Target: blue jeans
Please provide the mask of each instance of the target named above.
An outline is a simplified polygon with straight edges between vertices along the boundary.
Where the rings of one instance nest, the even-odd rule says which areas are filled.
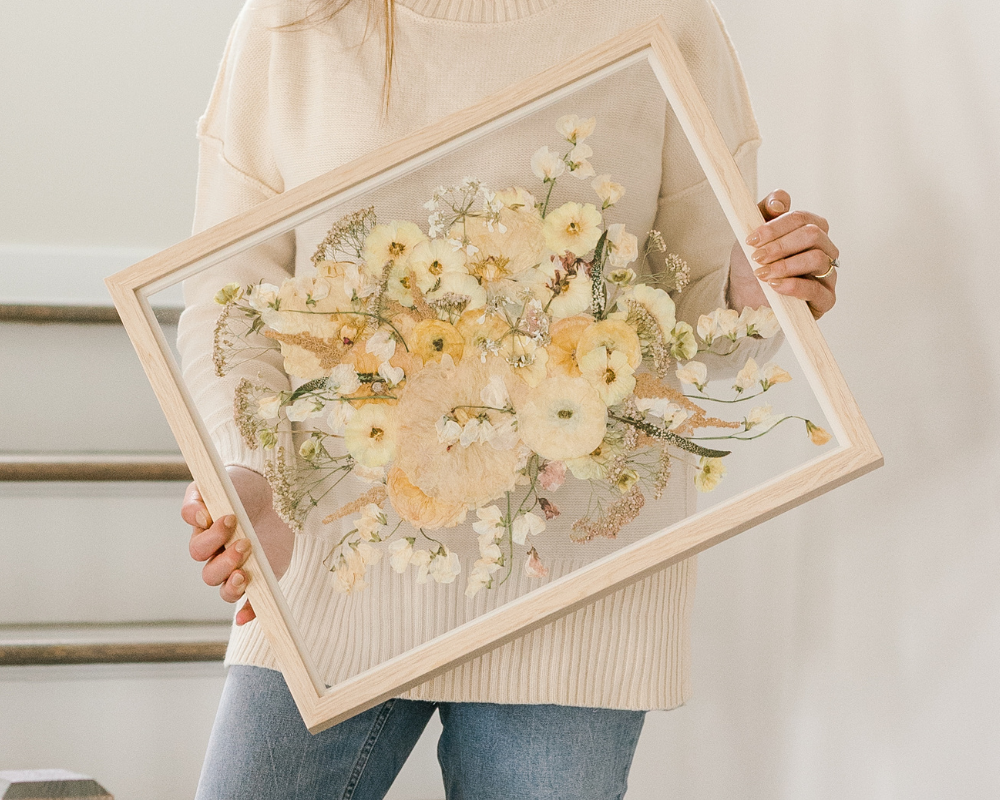
[[[626,780],[646,712],[563,706],[435,702],[391,699],[316,735],[307,733],[280,672],[256,667],[235,666],[230,669],[211,737],[196,800],[378,800],[384,797],[436,708],[444,728],[437,749],[448,800],[617,800],[625,796]]]

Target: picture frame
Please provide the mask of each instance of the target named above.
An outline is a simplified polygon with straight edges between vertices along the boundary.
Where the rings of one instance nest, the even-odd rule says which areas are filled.
[[[304,647],[286,603],[223,464],[199,416],[149,302],[149,296],[311,217],[321,208],[372,185],[381,185],[436,158],[444,149],[458,147],[630,64],[648,61],[740,243],[763,222],[760,211],[691,76],[663,17],[658,17],[403,138],[289,190],[107,278],[106,285],[211,515],[216,519],[233,512],[239,522],[232,541],[249,537],[255,546],[244,568],[249,577],[247,593],[307,728],[315,734],[462,663],[809,500],[882,465],[882,456],[806,303],[762,287],[838,442],[836,446],[806,463],[710,509],[702,511],[336,685],[325,686]]]

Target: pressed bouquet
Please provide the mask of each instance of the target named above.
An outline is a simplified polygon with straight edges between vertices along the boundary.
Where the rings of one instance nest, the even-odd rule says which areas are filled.
[[[275,285],[225,286],[215,299],[225,306],[216,329],[214,359],[219,376],[263,348],[280,347],[286,373],[303,383],[286,392],[244,379],[235,390],[234,415],[247,446],[271,452],[266,471],[279,513],[296,530],[349,473],[371,485],[358,498],[324,516],[323,523],[341,522],[341,531],[327,559],[338,592],[364,589],[368,566],[386,556],[397,573],[415,569],[417,582],[453,582],[461,571],[460,559],[432,532],[473,519],[480,556],[466,578],[469,597],[506,579],[518,559],[532,578],[548,574],[534,539],[560,511],[558,490],[567,480],[588,481],[592,490],[588,506],[571,527],[574,541],[614,536],[639,515],[647,497],[660,498],[676,458],[692,461],[696,488],[707,492],[719,485],[728,451],[702,445],[701,440],[755,439],[795,415],[775,415],[768,405],[757,405],[737,421],[710,416],[707,402],[743,403],[791,378],[779,365],[744,362],[728,398],[705,393],[710,377],[699,353],[732,354],[743,337],[770,338],[780,330],[770,309],[717,309],[692,325],[676,320],[673,298],[687,284],[687,265],[651,230],[640,249],[638,237],[605,219],[626,190],[607,175],[595,175],[587,139],[597,120],[566,115],[556,125],[566,144],[562,153],[542,147],[531,156],[531,172],[542,181],[543,200],[518,185],[494,191],[473,177],[432,192],[426,233],[412,221],[379,222],[371,206],[337,220],[312,256],[317,272]],[[596,200],[549,207],[553,186],[565,175],[587,180]],[[803,420],[812,442],[823,445],[830,436],[810,420]],[[294,429],[300,441],[293,449],[279,446],[279,433]],[[671,372],[688,391],[678,391],[665,381]],[[641,273],[655,274],[659,285],[637,280]],[[714,427],[716,436],[695,435]]]

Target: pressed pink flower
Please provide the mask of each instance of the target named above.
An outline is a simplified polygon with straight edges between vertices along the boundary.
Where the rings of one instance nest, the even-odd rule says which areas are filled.
[[[539,480],[543,488],[548,491],[554,491],[561,487],[565,480],[566,472],[566,466],[564,462],[556,460],[549,460],[539,475]]]

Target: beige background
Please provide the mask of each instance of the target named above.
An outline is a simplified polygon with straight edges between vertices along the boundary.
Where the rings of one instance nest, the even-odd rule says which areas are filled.
[[[1000,794],[1000,694],[995,679],[1000,663],[1000,462],[994,229],[1000,214],[1000,57],[995,47],[1000,9],[988,0],[887,2],[780,0],[764,5],[721,0],[719,4],[743,60],[763,133],[761,187],[783,186],[800,205],[828,215],[842,253],[841,306],[821,324],[887,456],[885,469],[713,550],[702,557],[695,621],[695,696],[684,709],[649,716],[633,768],[629,798],[839,800],[843,798],[992,798]],[[196,165],[194,131],[239,3],[74,3],[58,0],[41,6],[7,3],[0,13],[0,299],[102,299],[101,276],[189,235]],[[140,619],[224,619],[229,613],[186,559],[186,532],[176,518],[176,486],[89,487],[0,485],[0,623]],[[222,681],[220,666],[0,668],[0,769],[59,767],[94,774],[122,799],[190,797]],[[22,401],[0,407],[0,449],[93,449],[103,429],[121,435],[109,446],[156,451],[172,447],[126,341],[110,329],[82,339],[77,331],[0,327],[0,393]],[[431,728],[392,792],[394,800],[441,797]],[[126,400],[116,408],[105,386]]]

